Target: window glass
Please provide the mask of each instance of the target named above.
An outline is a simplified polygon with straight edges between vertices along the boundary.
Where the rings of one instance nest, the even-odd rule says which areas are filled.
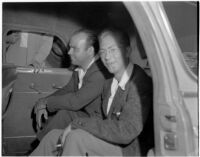
[[[68,50],[69,48],[63,44],[63,43],[59,38],[55,37],[54,38],[51,50],[49,55],[47,56],[46,61],[46,66],[57,68],[69,68],[71,66],[71,62],[70,58],[68,54]]]
[[[176,37],[183,54],[184,57],[191,70],[197,75],[198,70],[197,63],[197,55],[198,57],[197,51],[198,53],[197,46],[197,3],[195,2],[163,2],[164,7],[170,23],[171,23],[172,28]]]
[[[29,32],[13,31],[9,31],[6,38],[6,62],[15,64],[17,66],[28,66],[52,68],[66,68],[70,66],[70,61],[69,57],[67,53],[67,48],[59,38],[45,34],[33,33]]]

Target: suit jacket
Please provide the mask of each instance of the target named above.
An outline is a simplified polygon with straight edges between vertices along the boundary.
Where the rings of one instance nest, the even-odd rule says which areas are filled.
[[[109,96],[110,98],[110,91],[111,87],[112,79],[107,80],[105,84],[102,96],[103,98],[103,102],[102,106],[103,114],[104,115],[103,119],[95,118],[81,118],[75,119],[72,123],[72,128],[80,128],[85,130],[89,132],[95,136],[103,140],[116,145],[121,146],[123,153],[123,155],[128,156],[140,155],[140,148],[139,144],[138,137],[141,133],[149,112],[149,110],[152,104],[152,81],[150,78],[139,66],[135,65],[131,76],[125,87],[125,90],[123,90],[119,87],[116,93],[114,98],[110,109],[108,114],[108,116],[106,112]]]
[[[103,85],[106,78],[107,79],[112,76],[111,75],[104,66],[100,60],[97,60],[97,61],[93,63],[87,71],[83,79],[83,83],[81,88],[79,90],[78,87],[78,83],[79,81],[78,76],[78,72],[76,71],[73,72],[72,77],[68,84],[66,86],[47,97],[47,110],[51,112],[57,111],[60,110],[66,110],[77,111],[81,110],[85,112],[90,116],[96,115],[97,116],[101,116],[101,111],[100,107],[101,103],[101,94],[103,89]]]

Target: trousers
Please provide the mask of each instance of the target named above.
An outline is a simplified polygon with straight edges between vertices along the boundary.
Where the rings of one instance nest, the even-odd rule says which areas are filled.
[[[37,135],[36,135],[38,140],[41,141],[44,136],[50,131],[54,129],[64,129],[75,119],[79,117],[88,117],[88,116],[85,112],[81,111],[73,111],[65,110],[61,110],[57,112],[56,115],[55,115],[51,118],[49,118],[49,119],[45,125],[44,126],[42,130],[37,133]]]
[[[73,130],[67,135],[61,156],[122,156],[122,150],[119,146],[111,144],[96,137],[86,131],[85,131],[81,129],[75,129],[77,130]],[[43,139],[39,145],[32,153],[30,156],[56,156],[58,152],[56,150],[56,145],[59,138],[63,131],[64,130],[57,129],[53,129],[55,130],[50,131]]]

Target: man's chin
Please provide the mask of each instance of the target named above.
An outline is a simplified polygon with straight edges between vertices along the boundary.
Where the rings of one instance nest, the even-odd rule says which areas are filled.
[[[78,64],[73,60],[71,60],[71,64],[76,65]]]
[[[114,69],[112,68],[107,68],[110,73],[114,73]]]

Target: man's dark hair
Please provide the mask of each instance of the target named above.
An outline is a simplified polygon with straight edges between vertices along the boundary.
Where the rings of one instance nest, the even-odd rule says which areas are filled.
[[[84,28],[80,29],[73,34],[83,33],[87,34],[87,41],[88,47],[91,46],[94,48],[95,55],[98,53],[99,49],[99,43],[97,35],[94,31],[87,29]]]
[[[129,47],[130,45],[130,39],[128,35],[123,29],[115,27],[109,27],[107,28],[102,30],[100,34],[99,33],[99,37],[100,37],[105,34],[105,35],[108,34],[109,34],[115,37],[116,40],[119,45],[119,47],[124,48]]]

